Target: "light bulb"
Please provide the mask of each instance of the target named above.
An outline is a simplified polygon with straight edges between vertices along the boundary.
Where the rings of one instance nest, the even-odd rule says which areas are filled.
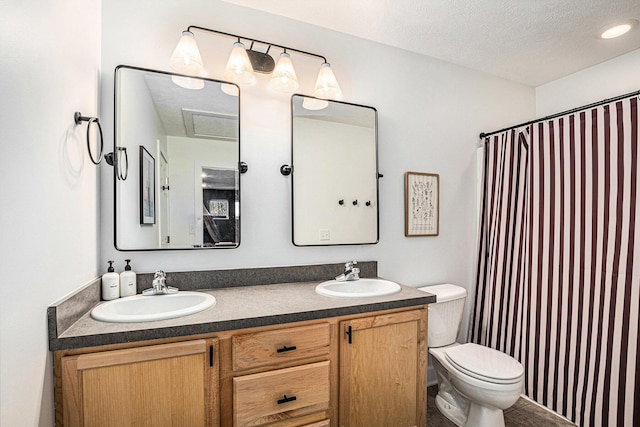
[[[638,23],[638,20],[634,19],[630,19],[616,25],[608,27],[603,29],[600,34],[600,38],[605,39],[611,39],[619,37],[625,34],[635,27]]]
[[[204,68],[202,59],[195,39],[193,33],[187,31],[183,31],[182,35],[170,59],[170,65],[172,69],[182,74],[194,75],[198,76],[204,74]]]
[[[272,75],[269,85],[270,88],[278,91],[287,92],[293,92],[297,90],[299,86],[296,73],[292,62],[288,53],[282,52],[280,56]]]
[[[235,83],[242,84],[246,84],[253,83],[255,80],[254,70],[251,64],[245,48],[243,44],[239,42],[235,42],[227,63],[224,76],[226,80],[229,80]]]
[[[332,99],[339,98],[342,93],[334,74],[329,63],[324,62],[321,66],[317,79],[314,91],[314,95],[319,98]]]

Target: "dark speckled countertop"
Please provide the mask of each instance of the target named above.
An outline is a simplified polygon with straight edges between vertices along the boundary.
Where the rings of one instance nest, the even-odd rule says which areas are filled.
[[[91,304],[90,308],[83,313],[78,313],[77,319],[58,333],[60,322],[55,319],[55,307],[49,309],[50,350],[55,351],[60,350],[202,334],[311,320],[423,305],[435,302],[435,296],[407,286],[402,286],[401,292],[388,296],[361,298],[334,298],[318,295],[315,291],[316,285],[324,280],[314,281],[247,286],[225,287],[202,290],[216,297],[216,305],[201,312],[178,318],[159,321],[135,323],[112,323],[97,321],[91,318],[90,311],[97,303]]]

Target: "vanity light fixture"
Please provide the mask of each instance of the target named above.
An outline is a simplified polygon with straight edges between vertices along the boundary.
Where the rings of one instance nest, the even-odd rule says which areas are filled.
[[[605,39],[611,39],[619,37],[625,34],[635,27],[638,23],[638,20],[632,19],[623,22],[615,25],[604,28],[600,33],[600,38]]]
[[[314,91],[314,95],[319,98],[329,99],[338,98],[342,93],[334,74],[329,63],[325,61],[321,66],[317,79]]]
[[[182,32],[182,35],[170,59],[170,67],[179,73],[195,76],[203,76],[205,72],[202,59],[194,35],[191,31],[187,30]]]
[[[233,44],[234,45],[229,57],[224,74],[224,78],[238,84],[252,84],[255,80],[254,70],[244,45],[239,41]]]
[[[299,86],[296,73],[289,55],[285,50],[280,56],[273,72],[269,85],[270,88],[276,90],[286,92],[295,92]]]
[[[225,70],[224,78],[238,84],[252,84],[255,80],[255,73],[272,74],[269,87],[275,90],[287,92],[295,92],[299,86],[294,66],[289,52],[315,57],[322,60],[313,95],[319,98],[328,99],[339,98],[342,93],[332,69],[326,58],[320,55],[284,46],[197,26],[189,26],[187,30],[182,32],[182,36],[171,57],[170,62],[171,68],[182,74],[197,76],[205,75],[205,71],[193,31],[207,32],[236,39]],[[272,48],[283,49],[276,65],[268,50]],[[267,47],[266,52],[261,52],[253,49],[256,43]],[[246,48],[242,41],[251,41],[250,48]]]

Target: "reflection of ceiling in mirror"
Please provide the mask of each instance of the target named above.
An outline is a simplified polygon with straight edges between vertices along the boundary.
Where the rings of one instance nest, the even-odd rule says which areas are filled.
[[[237,116],[233,115],[227,115],[219,114],[203,111],[199,111],[183,108],[182,110],[186,135],[190,137],[201,138],[207,138],[236,141],[238,137],[238,127]]]
[[[187,89],[179,86],[172,82],[169,75],[145,73],[145,81],[161,121],[168,136],[205,138],[212,139],[234,140],[238,138],[238,97],[228,95],[221,91],[219,83],[205,80],[205,87],[199,90]],[[184,114],[183,110],[199,112],[197,119],[191,114]],[[187,129],[191,129],[192,136],[188,134]]]
[[[202,187],[206,189],[231,190],[235,190],[237,186],[237,171],[233,170],[210,168],[202,167]]]
[[[293,95],[293,114],[295,118],[304,118],[334,122],[363,127],[375,128],[375,110],[371,107],[357,105],[331,101],[327,101],[329,105],[325,108],[317,110],[311,110],[304,108],[303,103],[305,96]]]

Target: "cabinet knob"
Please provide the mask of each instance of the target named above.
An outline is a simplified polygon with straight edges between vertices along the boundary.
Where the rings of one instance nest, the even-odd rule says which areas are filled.
[[[282,399],[277,400],[277,404],[282,404],[297,400],[296,396],[293,396],[287,397],[287,395],[285,394]]]
[[[277,349],[277,353],[282,353],[296,350],[297,347],[295,346],[288,347],[285,345],[281,348]]]

